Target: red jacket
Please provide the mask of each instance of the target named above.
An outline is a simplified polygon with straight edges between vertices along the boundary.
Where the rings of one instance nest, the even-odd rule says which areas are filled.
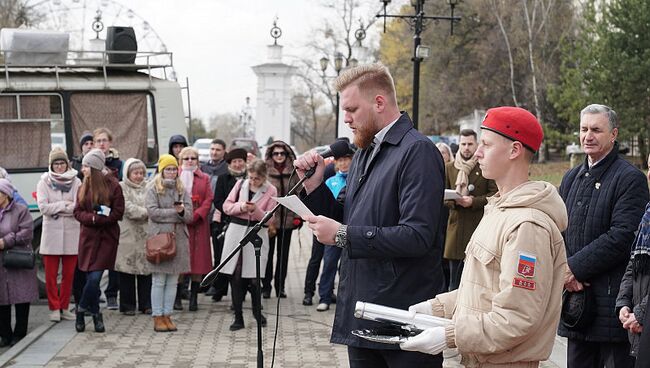
[[[102,216],[97,214],[88,196],[82,203],[78,201],[74,209],[74,217],[81,223],[79,242],[78,265],[79,269],[85,272],[110,269],[113,270],[120,236],[120,230],[118,222],[122,219],[125,207],[124,199],[121,188],[116,178],[111,175],[107,175],[103,177],[108,181],[109,189],[111,213],[107,216]]]
[[[193,205],[193,221],[188,225],[189,237],[190,256],[191,274],[208,274],[212,269],[212,259],[210,239],[210,220],[209,215],[214,195],[210,186],[210,177],[198,169],[194,171],[191,200]]]

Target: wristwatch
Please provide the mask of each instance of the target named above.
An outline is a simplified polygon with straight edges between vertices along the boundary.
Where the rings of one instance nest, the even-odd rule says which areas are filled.
[[[347,247],[348,243],[347,236],[347,225],[342,224],[338,229],[335,235],[335,245],[340,248],[344,248]]]

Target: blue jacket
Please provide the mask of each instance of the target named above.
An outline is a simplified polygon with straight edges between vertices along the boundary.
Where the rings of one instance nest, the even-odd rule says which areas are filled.
[[[620,284],[628,262],[635,231],[643,215],[645,206],[649,199],[648,185],[643,173],[618,155],[617,142],[611,152],[600,162],[590,169],[585,158],[585,163],[568,171],[563,178],[560,188],[560,193],[566,205],[569,219],[568,229],[563,233],[567,252],[568,264],[578,281],[591,284],[597,307],[597,315],[591,326],[583,331],[568,330],[561,323],[558,333],[562,336],[580,340],[602,342],[623,342],[628,340],[627,333],[623,328],[615,312],[615,304]]]
[[[404,309],[411,305],[431,298],[442,291],[444,277],[442,272],[441,259],[443,240],[440,223],[444,188],[444,167],[441,155],[432,142],[413,128],[408,114],[404,113],[387,133],[378,152],[370,162],[365,177],[359,159],[363,153],[360,149],[354,156],[348,176],[345,201],[344,205],[337,202],[326,185],[322,184],[305,198],[305,203],[317,214],[321,214],[347,224],[349,245],[342,252],[337,306],[331,341],[351,346],[378,349],[398,349],[397,345],[373,343],[352,335],[351,330],[377,327],[378,323],[354,318],[354,309],[357,301],[369,302]]]
[[[349,173],[337,172],[335,175],[327,179],[325,182],[326,185],[333,194],[334,198],[338,199],[340,195],[345,196],[344,188],[346,187],[346,180]]]

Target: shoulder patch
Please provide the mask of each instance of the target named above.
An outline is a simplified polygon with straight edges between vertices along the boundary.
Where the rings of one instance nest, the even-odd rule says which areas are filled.
[[[524,277],[529,278],[533,278],[535,273],[536,256],[528,254],[523,253],[519,253],[518,263],[517,268],[517,274]]]
[[[514,277],[512,285],[515,287],[517,287],[529,290],[535,290],[536,286],[536,282],[532,280],[516,277]]]

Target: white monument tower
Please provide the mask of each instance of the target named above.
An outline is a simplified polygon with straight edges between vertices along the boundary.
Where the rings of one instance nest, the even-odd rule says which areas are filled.
[[[291,133],[291,113],[290,109],[291,97],[291,79],[296,73],[298,68],[282,63],[282,46],[277,44],[277,40],[282,34],[281,30],[277,25],[277,17],[271,30],[271,35],[274,39],[274,44],[268,46],[268,59],[266,63],[251,67],[258,77],[256,121],[255,137],[259,144],[264,145],[271,139],[280,140],[290,143]]]

